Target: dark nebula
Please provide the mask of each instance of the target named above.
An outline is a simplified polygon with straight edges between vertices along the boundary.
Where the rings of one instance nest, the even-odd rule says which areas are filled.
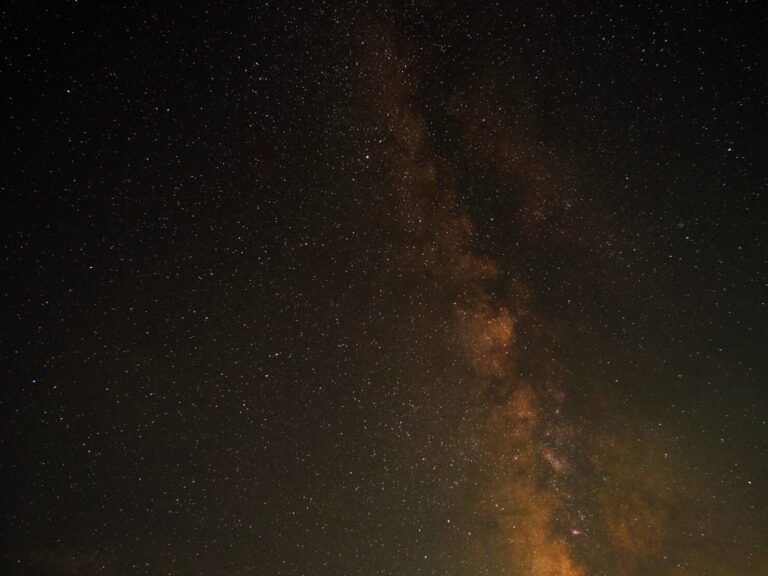
[[[131,5],[84,2],[12,3],[2,8],[3,164],[0,437],[0,573],[38,575],[754,576],[768,573],[768,225],[765,194],[768,183],[768,10],[758,2],[620,3],[294,2]]]

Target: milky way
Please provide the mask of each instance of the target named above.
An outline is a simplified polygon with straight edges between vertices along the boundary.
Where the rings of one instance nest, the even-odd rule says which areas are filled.
[[[293,6],[211,6],[210,10],[88,7],[27,8],[4,18],[12,46],[2,72],[8,75],[11,145],[3,241],[2,431],[3,527],[0,531],[0,569],[9,574],[604,576],[744,576],[768,573],[766,388],[765,223],[759,215],[765,184],[765,13],[755,6],[641,7],[508,6],[426,2],[382,4],[318,2]]]
[[[386,38],[367,41],[366,48],[371,51],[372,85],[385,87],[372,104],[391,145],[378,152],[387,155],[392,176],[390,200],[402,218],[395,224],[402,226],[405,248],[413,248],[413,260],[434,282],[434,289],[451,295],[445,338],[456,341],[462,356],[458,364],[466,375],[455,384],[477,403],[469,405],[468,426],[474,429],[481,462],[480,487],[477,496],[477,513],[493,525],[493,543],[500,551],[500,565],[507,569],[534,575],[576,575],[584,573],[572,556],[562,526],[557,525],[565,514],[567,494],[560,494],[561,478],[567,467],[557,449],[555,437],[560,425],[558,412],[551,410],[554,383],[526,379],[520,373],[518,356],[523,353],[517,327],[520,315],[525,313],[521,287],[513,284],[494,291],[491,287],[500,284],[496,263],[475,253],[472,248],[473,226],[459,205],[450,175],[446,175],[430,147],[425,123],[412,109],[407,60],[401,56],[395,43]],[[477,553],[482,554],[487,542],[479,541]],[[491,393],[497,397],[491,402],[483,401]]]

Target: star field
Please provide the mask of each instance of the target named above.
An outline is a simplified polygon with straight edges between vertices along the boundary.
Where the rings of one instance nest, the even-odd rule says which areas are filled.
[[[0,320],[0,478],[0,568],[3,574],[595,576],[749,576],[768,573],[768,339],[766,311],[766,47],[767,11],[758,2],[619,3],[319,2],[139,6],[81,2],[1,7],[4,156]]]

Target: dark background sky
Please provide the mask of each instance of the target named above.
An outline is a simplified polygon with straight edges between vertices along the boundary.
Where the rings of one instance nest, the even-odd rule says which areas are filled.
[[[768,573],[768,370],[766,306],[767,12],[760,2],[619,3],[283,2],[176,7],[83,2],[15,3],[1,8],[3,115],[0,449],[0,567],[8,574],[417,574],[555,576],[604,575],[743,576]]]

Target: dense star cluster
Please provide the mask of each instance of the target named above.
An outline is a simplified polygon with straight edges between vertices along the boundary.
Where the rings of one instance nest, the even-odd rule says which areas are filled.
[[[4,138],[0,331],[0,478],[0,573],[28,575],[751,576],[768,573],[768,265],[766,203],[768,152],[768,11],[757,2],[639,3],[425,2],[216,2],[203,6],[14,3],[1,8],[3,35]]]

